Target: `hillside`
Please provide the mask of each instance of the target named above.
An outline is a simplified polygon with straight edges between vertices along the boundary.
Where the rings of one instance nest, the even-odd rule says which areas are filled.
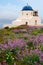
[[[37,36],[43,36],[43,27],[39,27],[33,26],[35,27],[24,25],[20,25],[22,26],[19,26],[15,28],[5,28],[0,30],[0,43],[2,43],[2,44],[7,42],[8,40],[9,39],[13,39],[11,40],[18,39],[22,39],[26,40],[33,39],[37,38]]]
[[[6,65],[4,64],[9,65],[43,65],[43,27],[33,26],[35,27],[32,26],[22,25],[14,28],[10,28],[6,27],[7,28],[0,29],[0,65]]]

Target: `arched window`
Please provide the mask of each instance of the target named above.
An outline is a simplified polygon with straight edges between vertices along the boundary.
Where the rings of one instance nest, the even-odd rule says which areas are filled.
[[[37,25],[37,20],[35,20],[35,25]]]

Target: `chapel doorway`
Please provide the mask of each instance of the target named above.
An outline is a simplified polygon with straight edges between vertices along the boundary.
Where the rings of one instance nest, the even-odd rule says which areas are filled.
[[[28,22],[26,22],[26,25],[28,25]]]

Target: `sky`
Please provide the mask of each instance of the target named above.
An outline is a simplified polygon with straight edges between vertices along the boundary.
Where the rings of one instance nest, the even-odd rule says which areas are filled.
[[[12,22],[12,20],[18,19],[17,18],[20,12],[25,5],[27,5],[27,2],[29,6],[30,5],[34,10],[38,10],[39,14],[39,15],[41,18],[42,20],[43,18],[43,0],[0,0],[0,26],[1,28],[3,24],[8,24]]]

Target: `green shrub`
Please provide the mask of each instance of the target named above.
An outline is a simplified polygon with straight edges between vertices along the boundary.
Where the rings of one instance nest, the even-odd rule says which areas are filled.
[[[36,54],[33,54],[29,55],[23,56],[22,60],[22,64],[20,65],[34,65],[34,62],[40,63],[39,56]]]
[[[33,42],[28,42],[27,44],[29,51],[32,47],[33,50],[34,48]]]

